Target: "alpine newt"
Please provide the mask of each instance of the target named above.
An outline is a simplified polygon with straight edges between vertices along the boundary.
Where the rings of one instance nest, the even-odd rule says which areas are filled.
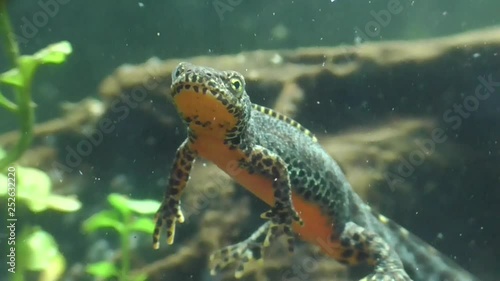
[[[159,248],[160,230],[166,229],[167,244],[173,244],[176,222],[182,223],[184,219],[180,206],[181,195],[187,184],[192,166],[197,156],[209,160],[230,175],[233,179],[269,205],[271,209],[260,216],[267,221],[245,241],[224,248],[212,254],[213,274],[231,264],[236,265],[235,278],[241,277],[248,261],[257,259],[254,254],[260,252],[279,236],[286,237],[289,252],[294,250],[294,232],[303,240],[318,245],[327,254],[341,263],[348,265],[368,264],[372,270],[363,280],[378,281],[386,280],[403,281],[471,281],[477,279],[430,246],[387,218],[375,212],[354,192],[339,166],[324,150],[311,132],[292,119],[265,107],[251,103],[245,88],[245,79],[240,73],[233,71],[220,71],[187,63],[180,63],[172,74],[171,96],[180,116],[188,128],[188,137],[177,150],[162,203],[157,213],[153,241],[155,250]]]

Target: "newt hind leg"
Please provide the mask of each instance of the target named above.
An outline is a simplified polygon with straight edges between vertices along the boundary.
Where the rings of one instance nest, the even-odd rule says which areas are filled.
[[[235,277],[238,279],[244,275],[245,271],[245,266],[249,263],[254,261],[263,262],[263,243],[259,243],[257,240],[270,230],[271,223],[268,221],[257,229],[250,237],[243,241],[223,248],[214,252],[210,257],[211,275],[215,275],[219,271],[232,264],[236,264]]]
[[[342,249],[342,262],[348,264],[355,264],[366,263],[374,267],[374,272],[359,281],[412,281],[404,269],[402,262],[398,255],[393,251],[387,243],[381,236],[362,227],[352,222],[348,222],[345,227],[339,238]]]
[[[246,157],[240,160],[240,166],[248,171],[252,174],[257,174],[265,176],[273,180],[272,184],[274,200],[274,205],[270,210],[263,213],[260,217],[268,221],[260,227],[247,239],[239,243],[224,248],[214,253],[211,257],[211,261],[212,267],[211,274],[215,274],[216,272],[233,263],[237,264],[235,275],[236,279],[244,276],[245,266],[249,261],[258,260],[262,261],[263,248],[269,246],[273,240],[279,236],[283,236],[287,239],[288,249],[291,253],[294,249],[294,236],[292,232],[292,226],[295,222],[303,226],[303,221],[299,216],[292,203],[290,179],[286,164],[279,156],[262,146],[257,145],[250,148],[244,149]],[[265,235],[263,243],[256,240]],[[258,253],[259,257],[255,258]]]

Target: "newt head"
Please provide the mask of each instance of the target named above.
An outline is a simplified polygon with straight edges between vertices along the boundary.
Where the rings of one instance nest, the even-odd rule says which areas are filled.
[[[188,63],[182,61],[172,73],[171,97],[181,117],[187,124],[191,132],[198,136],[207,136],[225,139],[233,137],[238,137],[238,133],[242,131],[250,116],[251,104],[245,89],[245,81],[243,76],[239,73],[235,71],[219,71],[211,68],[198,66]]]

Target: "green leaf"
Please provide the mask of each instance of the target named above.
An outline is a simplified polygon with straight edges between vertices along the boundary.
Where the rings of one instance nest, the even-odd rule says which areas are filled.
[[[124,231],[124,227],[123,223],[119,220],[118,216],[115,211],[110,210],[106,210],[95,214],[83,222],[83,230],[88,233],[91,233],[103,229],[108,228],[112,228],[121,233]]]
[[[62,211],[67,212],[72,212],[76,211],[80,209],[82,205],[80,201],[74,198],[70,197],[51,194],[47,199],[47,203],[48,207],[54,210]]]
[[[160,202],[153,200],[134,200],[120,194],[111,194],[108,196],[108,200],[113,207],[118,210],[122,213],[127,213],[130,211],[141,214],[145,214],[147,215],[156,213],[160,205]]]
[[[8,85],[19,87],[23,86],[24,84],[23,78],[21,74],[17,68],[16,68],[9,70],[1,74],[0,75],[0,82],[1,82]]]
[[[155,226],[154,222],[150,218],[140,217],[131,222],[129,226],[128,226],[130,230],[134,231],[138,231],[150,234],[152,234]]]
[[[109,194],[107,198],[109,203],[117,210],[122,214],[125,215],[129,213],[128,202],[129,202],[128,198],[120,194],[112,193],[113,194]]]
[[[71,44],[67,41],[62,41],[57,43],[50,45],[34,54],[34,58],[40,63],[43,64],[49,63],[56,64],[60,64],[65,62],[67,56],[72,53],[72,48]]]
[[[1,181],[0,188],[0,197],[5,197],[7,195],[8,189],[8,179],[6,175],[0,173],[0,183]],[[0,158],[1,160],[1,156]]]
[[[65,271],[66,267],[66,261],[64,257],[60,252],[59,254],[52,259],[50,265],[42,270],[40,276],[39,281],[56,281],[61,280],[61,278]]]
[[[128,199],[128,203],[127,204],[128,208],[134,212],[141,214],[147,215],[156,213],[160,206],[160,202],[159,202],[155,200],[138,200]]]
[[[26,262],[25,266],[30,270],[37,271],[42,271],[54,265],[53,263],[59,264],[64,261],[64,258],[61,262],[61,253],[59,252],[57,244],[54,238],[48,233],[40,229],[36,229],[34,232],[30,233],[25,241],[25,247]]]
[[[19,66],[21,71],[17,68],[12,69],[0,74],[0,82],[10,85],[20,87],[24,86],[27,81],[24,81],[25,79],[29,81],[32,79],[34,72],[39,65],[46,64],[60,64],[66,61],[67,56],[72,53],[72,45],[67,41],[64,41],[52,44],[32,55],[24,55],[19,58]]]
[[[34,212],[39,212],[44,210],[48,208],[47,199],[51,192],[52,183],[48,175],[44,172],[40,170],[34,168],[24,167],[19,167],[16,169],[17,177],[17,194],[18,198],[26,202],[28,206],[28,208]]]
[[[108,279],[114,277],[118,275],[118,271],[116,267],[113,263],[107,262],[99,262],[97,263],[91,264],[86,267],[87,274],[88,273],[99,278]]]
[[[40,212],[49,209],[68,212],[72,212],[81,208],[81,202],[75,198],[52,194],[52,183],[50,177],[44,172],[36,168],[24,167],[16,167],[16,195],[19,201],[23,201],[32,212]],[[8,188],[8,182],[6,176],[0,176],[0,196],[5,196]]]

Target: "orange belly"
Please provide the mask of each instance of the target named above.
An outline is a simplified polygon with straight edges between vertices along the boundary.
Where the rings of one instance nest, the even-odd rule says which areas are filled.
[[[224,145],[220,145],[220,141],[203,138],[203,141],[198,140],[193,146],[198,152],[201,157],[215,164],[233,178],[234,180],[270,206],[274,205],[274,197],[272,187],[272,180],[258,175],[248,173],[247,171],[237,168],[237,159],[241,159],[243,155],[241,152],[227,149]],[[302,228],[298,223],[294,224],[293,228],[302,240],[318,245],[327,254],[337,259],[339,251],[335,250],[341,246],[335,242],[330,242],[330,238],[334,227],[332,222],[325,216],[321,212],[320,207],[313,203],[307,202],[300,196],[292,192],[292,199],[294,207],[304,222]]]

